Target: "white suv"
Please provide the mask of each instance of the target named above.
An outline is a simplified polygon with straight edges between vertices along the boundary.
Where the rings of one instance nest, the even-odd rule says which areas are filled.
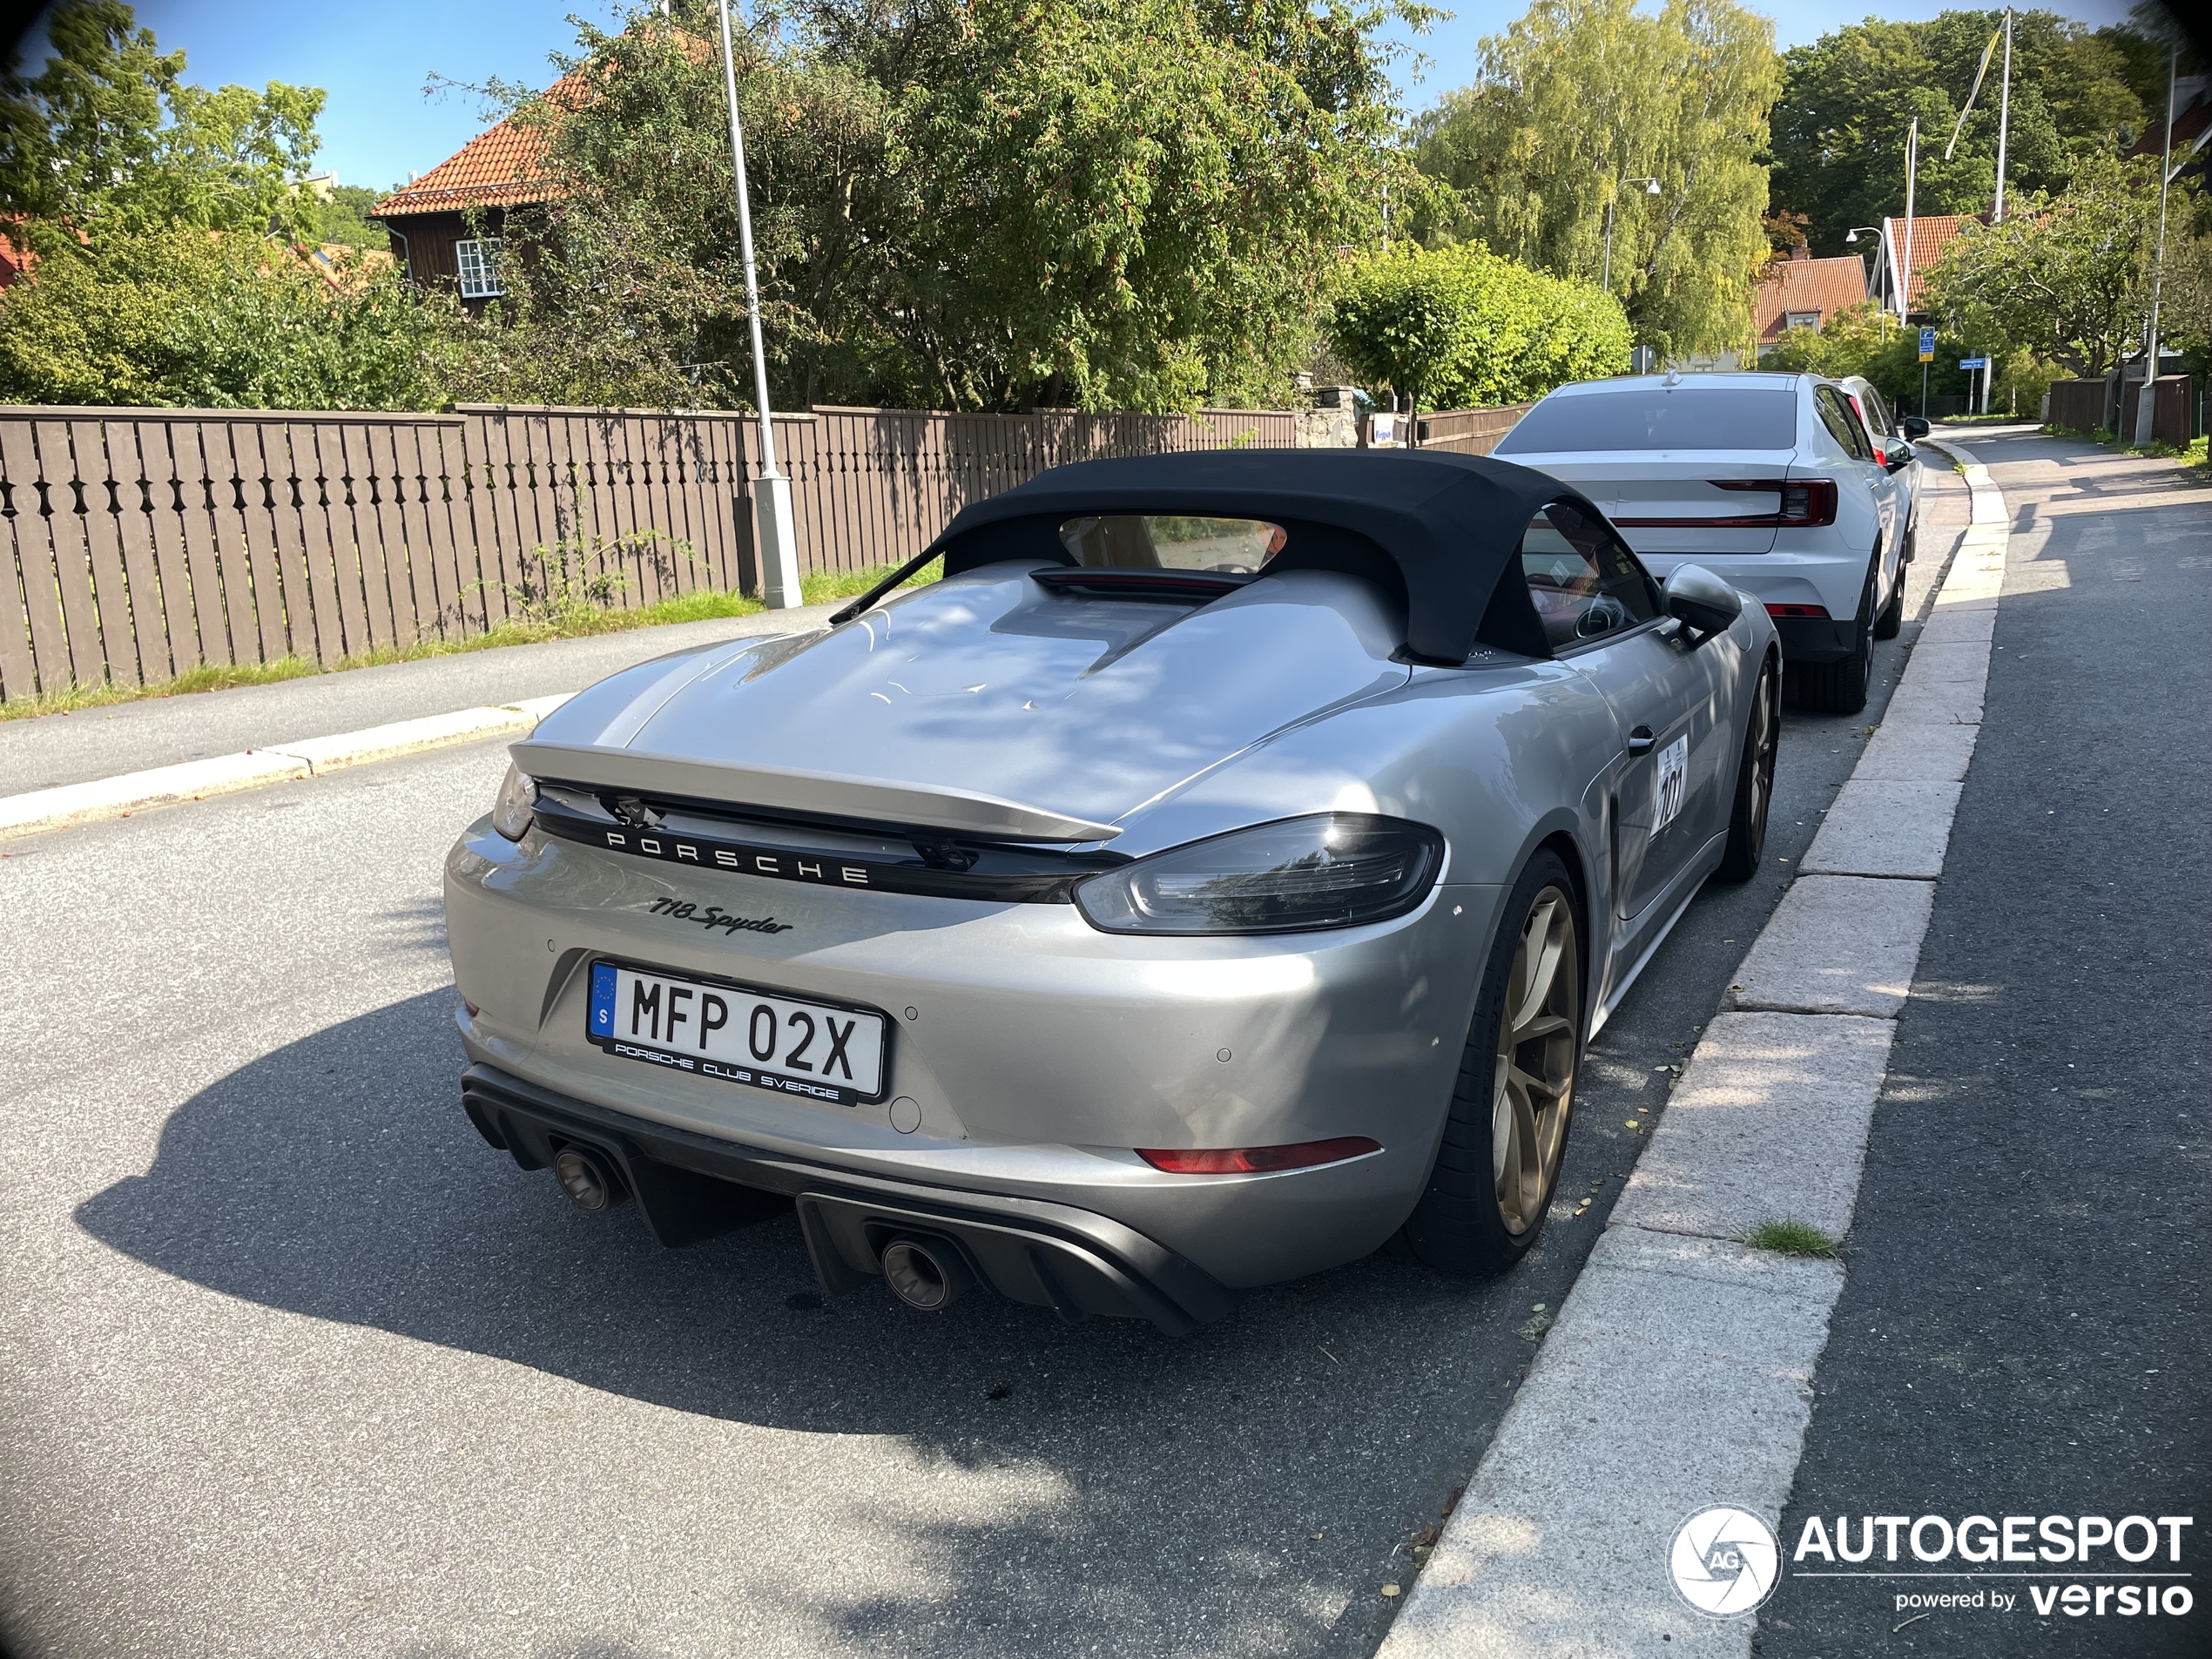
[[[1894,637],[1901,623],[1911,491],[1894,474],[1912,462],[1909,445],[1877,443],[1841,387],[1815,375],[1743,372],[1614,379],[1561,386],[1538,402],[1497,446],[1495,455],[1570,482],[1602,509],[1646,564],[1662,580],[1679,563],[1696,562],[1763,602],[1775,623],[1798,702],[1817,711],[1857,713],[1866,701],[1873,638]]]

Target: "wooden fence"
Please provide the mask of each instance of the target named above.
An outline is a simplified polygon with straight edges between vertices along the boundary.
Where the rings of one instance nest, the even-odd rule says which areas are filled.
[[[436,415],[0,407],[0,698],[104,681],[126,685],[161,682],[203,664],[258,664],[294,655],[324,664],[382,648],[474,637],[516,616],[544,588],[549,556],[565,554],[577,578],[601,582],[605,604],[635,608],[698,590],[757,590],[748,482],[757,468],[757,425],[735,415],[469,406]],[[808,570],[873,569],[918,553],[960,508],[1065,462],[1103,455],[1231,446],[1293,446],[1296,418],[1288,412],[1206,411],[1186,416],[1093,415],[965,415],[858,408],[778,417],[778,457],[791,477],[799,540]]]
[[[1420,416],[1418,439],[1421,448],[1487,456],[1533,404],[1526,404],[1436,412]]]
[[[2048,421],[2056,426],[2083,432],[2094,431],[2104,426],[2107,391],[2104,379],[2056,381],[2050,386]]]

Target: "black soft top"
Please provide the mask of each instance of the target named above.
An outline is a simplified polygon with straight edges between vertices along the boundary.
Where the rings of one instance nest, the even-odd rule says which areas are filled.
[[[946,577],[1008,560],[1076,564],[1058,531],[1073,516],[1119,514],[1258,519],[1283,526],[1288,539],[1266,570],[1333,569],[1372,579],[1406,605],[1408,651],[1423,658],[1457,664],[1481,643],[1540,658],[1551,654],[1515,557],[1526,525],[1542,506],[1565,498],[1602,521],[1603,516],[1577,491],[1538,471],[1502,462],[1447,452],[1279,448],[1199,451],[1089,461],[1050,469],[1008,491],[963,509],[924,554],[837,618],[857,615],[934,556],[944,555]]]

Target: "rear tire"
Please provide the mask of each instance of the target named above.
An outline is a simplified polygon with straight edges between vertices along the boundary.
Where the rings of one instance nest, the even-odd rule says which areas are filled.
[[[1873,606],[1876,570],[1871,565],[1854,626],[1854,650],[1840,660],[1824,663],[1800,663],[1793,668],[1800,706],[1815,712],[1856,714],[1866,705],[1870,681],[1874,631]]]
[[[1779,736],[1779,677],[1771,661],[1762,667],[1750,711],[1723,856],[1716,873],[1723,880],[1743,883],[1758,873],[1769,818]]]
[[[1905,592],[1904,563],[1900,562],[1890,600],[1875,619],[1873,635],[1876,639],[1890,639],[1897,637],[1900,631],[1904,616]]]
[[[1432,1268],[1454,1276],[1494,1276],[1514,1266],[1539,1238],[1563,1159],[1584,1035],[1581,916],[1571,874],[1557,854],[1545,850],[1534,858],[1511,891],[1488,960],[1429,1185],[1402,1231],[1406,1248]]]

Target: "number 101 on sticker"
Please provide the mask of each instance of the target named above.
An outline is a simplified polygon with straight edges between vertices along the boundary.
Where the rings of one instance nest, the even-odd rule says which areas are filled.
[[[602,962],[593,964],[586,1035],[595,1045],[613,1055],[728,1082],[849,1105],[880,1096],[887,1021],[874,1011],[831,1006],[737,985],[696,981]]]

